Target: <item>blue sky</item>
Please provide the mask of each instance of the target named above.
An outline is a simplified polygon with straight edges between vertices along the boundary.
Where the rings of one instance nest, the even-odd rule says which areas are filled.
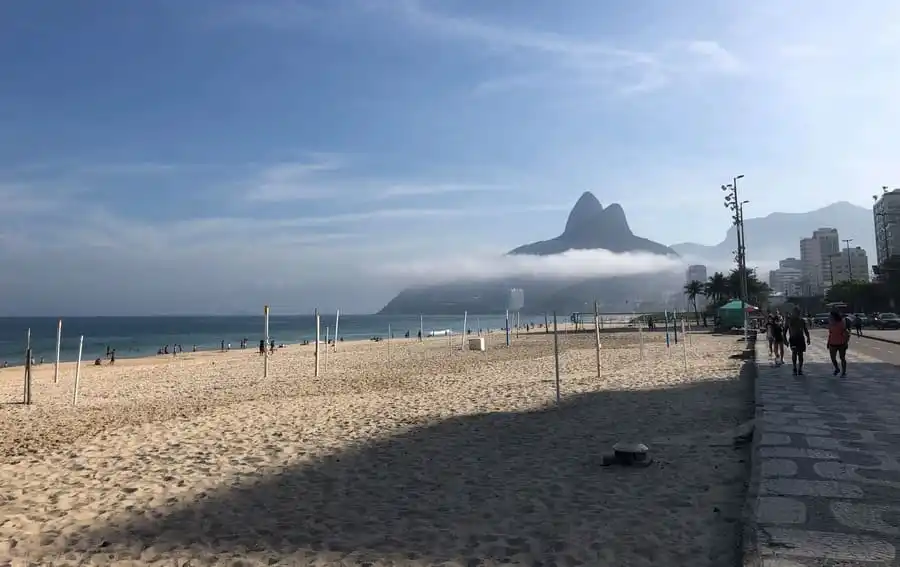
[[[305,312],[316,306],[366,312],[378,308],[406,282],[401,278],[373,277],[370,267],[475,250],[488,254],[559,233],[570,206],[584,190],[592,190],[604,204],[621,202],[635,233],[666,244],[694,241],[711,244],[721,240],[729,222],[716,187],[742,172],[749,216],[808,210],[842,199],[866,206],[881,185],[900,185],[895,147],[900,115],[896,101],[900,64],[900,4],[872,0],[847,11],[819,2],[664,2],[393,0],[272,1],[192,0],[103,1],[11,0],[0,4],[0,282],[5,289],[0,313],[89,313],[246,312],[267,301],[280,311]]]

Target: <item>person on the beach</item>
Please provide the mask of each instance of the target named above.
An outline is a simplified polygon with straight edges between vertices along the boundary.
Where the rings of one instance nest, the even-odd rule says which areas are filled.
[[[108,344],[106,347],[106,357],[107,359],[110,358],[111,348]]]
[[[110,363],[111,365],[115,363],[116,359],[116,350],[114,349],[112,349],[110,355]]]
[[[270,353],[274,353],[275,347],[275,341],[274,339],[270,339]]]
[[[806,348],[810,343],[810,337],[807,322],[801,315],[799,307],[795,307],[785,326],[792,355],[793,371],[793,375],[803,375],[804,355]]]
[[[784,324],[779,312],[776,312],[772,320],[772,330],[775,361],[775,365],[778,366],[784,364],[784,345],[785,341]]]
[[[264,355],[266,351],[265,339],[260,339],[259,346],[259,353],[260,355]]]
[[[420,329],[417,333],[418,341],[421,342],[422,340],[422,332]]]
[[[847,368],[846,353],[849,345],[850,333],[849,325],[846,319],[842,316],[838,310],[833,310],[830,314],[828,325],[828,336],[827,345],[832,363],[834,368],[833,375],[836,376],[840,373],[841,377],[846,377]],[[838,364],[838,355],[840,358],[840,367]]]

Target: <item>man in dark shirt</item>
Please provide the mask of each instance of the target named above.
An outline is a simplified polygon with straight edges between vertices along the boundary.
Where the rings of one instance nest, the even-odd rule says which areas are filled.
[[[799,307],[795,307],[784,328],[787,334],[792,355],[793,371],[793,375],[803,375],[804,354],[806,346],[810,344],[810,335],[806,321],[801,316]]]

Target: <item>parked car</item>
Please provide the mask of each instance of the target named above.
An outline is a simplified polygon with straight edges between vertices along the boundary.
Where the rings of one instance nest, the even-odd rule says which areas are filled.
[[[817,326],[827,326],[830,316],[828,313],[818,313],[813,316],[813,324]]]
[[[880,313],[874,322],[876,329],[900,329],[900,316],[894,313]]]

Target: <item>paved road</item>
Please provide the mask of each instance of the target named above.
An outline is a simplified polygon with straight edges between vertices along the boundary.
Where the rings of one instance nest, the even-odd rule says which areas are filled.
[[[868,335],[869,336],[878,337],[886,340],[900,342],[900,330],[883,330],[867,329],[863,329],[864,336]]]
[[[861,566],[899,566],[900,528],[900,366],[900,346],[868,340],[855,340],[849,358],[848,378],[833,378],[824,345],[824,332],[814,332],[804,376],[792,377],[789,364],[781,367],[771,366],[762,340],[758,346],[758,366],[754,480],[750,493],[755,502],[755,545],[748,548],[749,553],[762,559],[762,567]]]

